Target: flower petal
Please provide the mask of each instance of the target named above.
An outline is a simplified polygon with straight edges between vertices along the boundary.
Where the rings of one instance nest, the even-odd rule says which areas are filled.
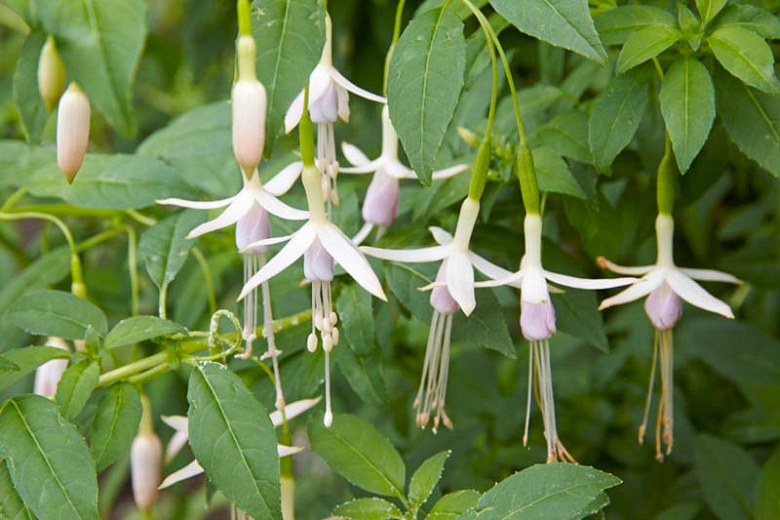
[[[450,250],[449,246],[444,246],[440,245],[426,248],[402,250],[387,249],[364,246],[360,247],[361,251],[370,256],[386,260],[411,263],[420,263],[437,261],[445,258],[448,254]]]
[[[630,267],[622,266],[614,263],[602,256],[597,257],[597,264],[602,268],[607,269],[618,274],[633,275],[644,275],[651,271],[656,265]]]
[[[521,284],[524,272],[521,270],[514,273],[510,273],[510,275],[506,277],[475,283],[475,287],[482,288],[495,287],[507,285],[512,287],[521,288]]]
[[[372,173],[376,171],[382,163],[384,159],[381,157],[362,165],[350,167],[339,167],[339,173],[354,174],[363,174]]]
[[[630,277],[626,277],[607,279],[588,279],[570,276],[556,273],[544,270],[545,277],[552,282],[561,285],[574,288],[595,290],[602,289],[607,289],[629,285],[639,280],[636,278]]]
[[[179,432],[188,433],[188,418],[184,416],[177,415],[169,416],[162,415],[161,418],[163,422],[172,428],[178,433]]]
[[[288,421],[296,417],[315,406],[321,401],[321,397],[299,400],[285,405],[284,409],[286,417]],[[282,416],[280,411],[276,410],[270,414],[270,418],[274,426],[277,427],[282,424]]]
[[[451,244],[453,240],[453,236],[445,230],[436,226],[432,226],[428,228],[434,239],[439,245],[445,246]]]
[[[731,319],[735,318],[729,305],[711,295],[697,283],[675,268],[668,273],[666,281],[678,296],[690,304],[705,310],[719,314]]]
[[[466,316],[470,315],[476,306],[474,290],[474,272],[467,252],[454,251],[447,257],[446,273],[447,288],[451,296],[460,306]]]
[[[341,86],[337,84],[336,86],[337,102],[337,112],[340,119],[348,124],[350,116],[349,99],[349,94],[346,89]]]
[[[660,270],[653,270],[644,277],[621,292],[613,296],[602,301],[598,309],[601,310],[617,305],[628,303],[639,299],[649,294],[654,290],[658,288],[664,280],[664,273]]]
[[[459,164],[433,172],[432,175],[433,180],[441,180],[446,179],[465,171],[469,169],[471,165],[465,164]]]
[[[385,294],[377,277],[366,258],[341,230],[330,222],[319,226],[318,237],[322,245],[327,251],[345,270],[356,282],[373,295],[383,300],[387,300]]]
[[[199,209],[204,210],[221,208],[226,206],[233,202],[239,195],[237,195],[224,199],[212,201],[191,201],[183,199],[173,198],[158,200],[155,203],[162,205],[169,205],[193,209]]]
[[[256,193],[256,199],[259,204],[270,213],[286,220],[307,220],[309,217],[309,212],[297,209],[290,206],[283,202],[264,190],[261,190]]]
[[[309,222],[294,233],[288,244],[284,247],[267,263],[256,273],[252,276],[244,286],[238,300],[243,299],[250,291],[258,286],[265,281],[271,278],[289,266],[304,254],[314,240],[317,235],[317,225]]]
[[[256,248],[261,247],[265,247],[278,244],[291,240],[294,235],[289,235],[274,237],[269,238],[257,241],[249,244],[244,248],[238,251],[243,254]]]
[[[387,103],[386,98],[376,95],[355,85],[346,78],[335,68],[331,68],[330,74],[334,81],[347,90],[365,99],[379,103]]]
[[[210,232],[229,226],[235,223],[244,215],[249,212],[254,201],[251,193],[247,191],[242,191],[236,198],[219,216],[212,220],[198,226],[187,235],[188,240]]]
[[[302,91],[294,100],[288,109],[286,113],[284,121],[285,127],[285,133],[290,133],[298,124],[302,116],[304,101],[304,91]]]
[[[184,480],[188,479],[203,473],[203,469],[199,464],[197,460],[193,460],[189,464],[165,478],[158,488],[159,490],[164,489]]]
[[[417,176],[415,172],[398,161],[396,160],[388,160],[385,166],[385,170],[389,175],[398,179],[417,179]]]
[[[679,268],[680,271],[687,276],[695,280],[723,282],[737,284],[742,284],[743,281],[728,273],[714,270],[687,268]]]
[[[479,271],[488,277],[494,280],[503,279],[513,276],[512,272],[492,263],[473,252],[469,252],[469,257],[473,266]]]
[[[285,167],[267,182],[264,185],[265,190],[269,193],[277,197],[282,195],[289,191],[301,174],[303,165],[302,161],[296,161]]]
[[[166,447],[164,460],[169,463],[181,450],[189,441],[188,433],[186,430],[182,431],[177,430],[170,439]]]
[[[355,166],[362,166],[367,164],[372,161],[357,147],[351,144],[346,142],[342,142],[342,150],[343,154],[349,163]]]
[[[373,229],[373,224],[367,222],[363,226],[355,236],[351,239],[354,244],[358,246],[366,239]]]
[[[289,456],[300,452],[304,450],[304,447],[288,446],[278,444],[277,447],[278,456],[281,457]]]
[[[549,292],[547,288],[547,284],[543,270],[536,268],[522,270],[523,274],[521,285],[521,298],[524,302],[535,304],[546,303],[549,299]]]

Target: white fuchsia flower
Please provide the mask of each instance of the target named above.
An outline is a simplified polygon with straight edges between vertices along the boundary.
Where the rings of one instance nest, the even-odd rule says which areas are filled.
[[[250,36],[240,36],[238,43],[238,78],[233,87],[231,94],[232,132],[232,142],[235,158],[246,175],[256,169],[262,158],[265,141],[265,130],[267,103],[267,96],[264,86],[257,80],[255,66],[256,45],[254,39]]]
[[[169,463],[189,441],[188,420],[187,416],[162,416],[162,420],[175,431],[169,442],[165,452],[165,462]],[[165,478],[158,489],[164,489],[184,480],[202,474],[205,470],[194,460],[188,464]],[[284,408],[285,415],[283,420],[291,420],[318,404],[321,399],[319,397],[314,399],[305,399],[287,404]],[[279,457],[289,456],[300,452],[304,448],[278,445],[278,453]],[[282,413],[278,410],[269,414],[273,426],[277,427],[283,424]]]
[[[659,400],[659,408],[655,434],[656,458],[661,462],[665,456],[660,441],[666,446],[666,456],[671,452],[673,445],[673,349],[672,329],[682,316],[681,299],[699,308],[733,319],[734,315],[729,305],[711,295],[693,280],[714,281],[738,284],[743,283],[732,275],[715,270],[680,268],[675,265],[673,255],[674,220],[671,215],[661,213],[656,218],[657,258],[655,265],[631,267],[617,265],[602,257],[597,260],[600,266],[619,274],[642,276],[638,281],[625,290],[601,302],[600,309],[631,302],[646,296],[645,310],[655,329],[653,359],[643,419],[638,431],[639,443],[644,440],[655,376],[656,365],[660,358],[661,394]],[[663,435],[661,435],[661,422],[663,426]]]
[[[90,117],[91,113],[89,101],[86,95],[74,81],[60,99],[57,117],[57,124],[56,141],[58,166],[66,177],[68,183],[72,183],[84,160],[89,141]]]
[[[53,359],[41,365],[36,369],[34,381],[34,393],[46,397],[51,398],[55,396],[60,379],[68,366],[69,361],[66,357],[65,359]],[[70,349],[67,343],[62,338],[56,337],[48,337],[44,345],[46,346],[58,348],[70,353]]]
[[[357,244],[362,243],[375,225],[381,229],[389,227],[395,219],[397,211],[399,195],[399,179],[417,179],[416,173],[399,161],[398,154],[398,137],[390,121],[388,107],[384,106],[382,112],[382,153],[377,159],[371,160],[356,146],[343,142],[342,149],[344,155],[353,166],[340,168],[340,173],[357,174],[373,173],[373,177],[368,189],[362,208],[362,217],[367,222],[353,240]],[[469,169],[470,165],[458,164],[432,173],[433,180],[443,180]]]
[[[538,379],[537,386],[547,445],[547,462],[562,460],[575,461],[558,438],[556,421],[549,348],[549,339],[557,332],[555,311],[550,298],[548,282],[568,287],[591,290],[612,288],[626,285],[636,282],[636,278],[623,278],[595,280],[579,278],[552,272],[544,269],[541,258],[542,240],[542,220],[539,214],[527,214],[524,221],[525,253],[521,261],[521,269],[507,278],[478,283],[477,287],[490,287],[500,285],[509,285],[520,289],[520,304],[521,310],[520,323],[523,336],[530,342],[527,405],[523,443],[527,446],[531,399],[533,391],[534,373]]]

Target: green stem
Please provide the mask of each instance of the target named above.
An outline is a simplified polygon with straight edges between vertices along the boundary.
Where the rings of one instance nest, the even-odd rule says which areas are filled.
[[[167,309],[166,311],[167,303],[167,288],[168,288],[167,284],[163,284],[159,291],[158,308],[159,317],[163,319],[167,319]]]
[[[251,12],[248,0],[238,0],[237,5],[237,10],[239,33],[242,36],[251,36],[251,18],[250,14]]]
[[[393,33],[391,43],[386,56],[384,67],[383,90],[385,97],[387,96],[387,85],[388,81],[390,64],[395,47],[396,44],[400,36],[405,0],[399,0],[397,5],[394,23]]]
[[[200,267],[203,275],[206,286],[209,305],[209,312],[213,314],[217,309],[215,289],[210,268],[206,259],[198,247],[193,247],[192,252]]]
[[[665,146],[664,154],[659,165],[657,176],[657,198],[658,210],[660,214],[671,215],[673,210],[675,194],[675,183],[677,170],[674,162],[669,135],[665,133]]]
[[[117,226],[119,227],[112,228],[102,232],[76,244],[76,251],[80,253],[98,245],[112,238],[125,230],[125,226]]]
[[[134,228],[129,225],[125,227],[128,237],[128,265],[131,290],[131,315],[134,316],[138,315],[139,311],[139,284],[137,264],[137,235]]]
[[[134,220],[143,225],[150,227],[156,224],[157,220],[151,217],[148,217],[135,210],[130,209],[125,211],[126,214]]]
[[[304,91],[304,102],[302,114],[299,124],[299,143],[301,155],[304,167],[311,167],[315,165],[314,144],[314,140],[312,124],[308,109],[309,95],[309,82],[307,81]]]
[[[27,188],[20,188],[12,194],[0,208],[0,212],[6,212],[10,210],[19,200],[25,196],[27,192]]]

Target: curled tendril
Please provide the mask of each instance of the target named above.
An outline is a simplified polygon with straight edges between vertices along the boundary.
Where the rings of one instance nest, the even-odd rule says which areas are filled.
[[[224,309],[219,309],[212,316],[208,336],[208,347],[211,354],[207,356],[192,356],[191,361],[198,362],[213,361],[226,358],[236,352],[241,346],[243,341],[241,324],[235,315],[231,312]],[[232,344],[223,338],[219,333],[219,321],[221,317],[227,317],[231,322],[235,331],[235,340]],[[223,350],[224,345],[230,345],[227,350]]]

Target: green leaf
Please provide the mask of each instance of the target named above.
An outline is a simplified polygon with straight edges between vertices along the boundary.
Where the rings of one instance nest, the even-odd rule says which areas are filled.
[[[95,417],[90,429],[90,450],[99,472],[104,469],[129,451],[133,439],[138,429],[142,413],[142,409],[139,391],[135,385],[124,383],[120,383],[111,386],[100,396]]]
[[[528,34],[552,45],[567,49],[599,62],[606,63],[607,58],[590,14],[587,0],[524,0],[520,2],[513,0],[491,0],[491,5],[505,18],[522,32]]]
[[[239,378],[226,367],[213,363],[203,363],[191,372],[187,397],[190,405],[188,413],[190,446],[209,479],[228,499],[257,520],[281,518],[279,458],[277,452],[277,441],[268,413]]]
[[[468,318],[459,313],[454,317],[453,322],[452,336],[456,341],[471,345],[479,345],[497,351],[510,358],[515,358],[515,349],[514,344],[509,334],[503,312],[497,298],[492,290],[485,290],[476,292],[477,306]]]
[[[11,372],[20,370],[20,367],[15,363],[9,360],[2,356],[0,356],[0,372],[6,372],[11,371]]]
[[[46,35],[39,32],[31,32],[27,37],[23,46],[13,75],[13,100],[20,117],[22,129],[26,139],[30,143],[37,143],[48,119],[49,114],[38,90],[37,75],[38,62],[41,50],[46,40]]]
[[[353,283],[343,287],[336,304],[339,312],[341,332],[349,345],[356,355],[363,357],[369,356],[376,350],[375,337],[375,328],[371,295]]]
[[[334,359],[339,369],[347,379],[351,387],[360,397],[364,402],[376,406],[382,406],[386,404],[386,389],[383,375],[381,354],[377,352],[370,356],[359,356],[351,349],[340,349]]]
[[[718,18],[715,28],[731,26],[737,26],[754,32],[764,38],[776,39],[780,37],[780,19],[776,16],[768,11],[752,5],[735,4],[731,4],[726,7]]]
[[[47,287],[60,281],[70,273],[70,253],[67,245],[53,250],[34,261],[24,270],[9,280],[4,281],[0,294],[0,314],[14,306],[25,293]]]
[[[183,333],[187,330],[180,325],[171,321],[151,316],[136,316],[121,321],[110,331],[106,337],[104,344],[105,348],[110,349],[142,342],[151,339],[175,333]]]
[[[577,519],[592,512],[591,505],[601,492],[622,483],[617,477],[590,467],[563,463],[532,466],[503,480],[483,495],[476,506],[476,512],[481,520],[533,518],[553,518],[557,520]]]
[[[59,415],[57,406],[47,398],[34,395],[25,395],[6,401],[0,411],[0,450],[7,463],[13,485],[24,502],[36,517],[79,520],[98,519],[97,499],[98,491],[95,467],[83,438],[76,428]]]
[[[404,499],[405,467],[399,454],[387,438],[382,435],[372,424],[354,415],[335,414],[331,428],[323,426],[322,415],[318,414],[308,421],[308,436],[312,446],[312,450],[325,460],[329,467],[353,484],[369,492]]]
[[[716,98],[718,111],[731,139],[739,148],[745,154],[774,175],[780,177],[780,97],[766,94],[753,89],[723,72],[716,75],[717,94]]]
[[[594,160],[594,164],[598,171],[605,172],[609,170],[614,159],[631,141],[637,130],[649,98],[647,76],[640,71],[633,71],[613,79],[596,99],[593,105],[589,125],[589,144]]]
[[[559,193],[572,196],[583,199],[587,197],[582,188],[571,172],[567,163],[557,152],[546,148],[538,148],[533,150],[534,165],[536,170],[539,189],[546,192]]]
[[[403,519],[404,515],[394,504],[378,497],[373,497],[369,498],[360,498],[347,502],[336,507],[333,511],[333,515],[350,520],[385,520],[389,518],[398,519]]]
[[[771,520],[780,518],[780,496],[777,492],[780,487],[780,448],[778,448],[764,464],[760,472],[757,486],[756,517],[757,520]]]
[[[717,16],[717,15],[727,4],[728,0],[696,0],[696,7],[700,15],[702,21],[705,26]]]
[[[268,116],[266,120],[266,151],[270,154],[275,139],[283,126],[283,122],[286,112],[297,95],[302,92],[308,77],[319,61],[325,41],[325,10],[320,3],[313,0],[253,0],[253,32],[257,45],[257,68],[258,78],[266,88],[268,100]]]
[[[635,33],[650,26],[659,26],[674,27],[676,23],[675,17],[669,12],[654,6],[644,5],[623,5],[597,15],[594,20],[597,29],[602,42],[607,45],[618,45],[624,43]]]
[[[4,520],[35,520],[30,510],[24,504],[13,486],[7,465],[4,461],[0,461],[0,514]]]
[[[131,88],[146,37],[146,2],[142,0],[126,0],[118,3],[113,0],[35,0],[35,10],[47,33],[54,35],[58,50],[69,74],[86,93],[92,106],[102,113],[110,125],[125,136],[133,136],[136,131],[136,124],[131,103],[132,99]]]
[[[482,494],[474,490],[460,490],[445,495],[438,500],[426,517],[426,520],[454,520],[470,509],[476,506]]]
[[[417,508],[426,502],[441,478],[445,463],[451,453],[448,449],[439,453],[429,458],[421,464],[412,476],[409,487],[409,500],[414,507]]]
[[[634,67],[641,64],[650,59],[655,57],[673,45],[682,37],[682,33],[675,27],[664,25],[652,25],[636,32],[630,36],[623,46],[617,60],[616,69],[616,74],[622,74]]]
[[[384,262],[383,271],[390,290],[403,306],[407,308],[414,317],[426,323],[430,321],[432,312],[429,301],[430,295],[417,289],[428,284],[432,281],[415,269],[405,264]]]
[[[97,362],[90,362],[85,360],[69,366],[63,374],[58,386],[55,399],[60,408],[62,416],[73,422],[81,412],[98,383],[101,368]]]
[[[759,470],[753,458],[740,447],[732,443],[706,434],[697,436],[694,446],[694,471],[700,485],[705,501],[713,513],[722,520],[754,519],[754,509],[753,498]]]
[[[762,37],[750,30],[737,26],[732,25],[718,28],[706,40],[720,64],[730,73],[750,86],[771,94],[776,94],[780,92],[780,81],[775,74],[774,65],[774,57],[771,48]]]
[[[88,301],[66,292],[47,290],[42,290],[21,297],[7,315],[9,320],[13,321],[16,325],[32,334],[55,336],[71,340],[82,339],[90,325],[103,336],[107,331],[107,320],[103,311]]]
[[[454,114],[463,85],[466,60],[466,44],[461,20],[450,10],[435,9],[421,14],[409,23],[396,45],[391,60],[387,87],[390,116],[412,167],[424,185],[430,185],[436,158],[448,126]]]
[[[147,230],[141,235],[138,248],[139,257],[144,263],[148,274],[158,289],[163,290],[173,281],[182,267],[193,244],[193,242],[185,237],[194,228],[205,220],[203,213],[198,211],[184,211],[165,219]]]
[[[663,80],[659,97],[661,110],[667,131],[671,140],[677,163],[681,173],[685,173],[704,145],[710,132],[715,116],[715,92],[712,80],[706,67],[695,58],[684,58],[675,62],[668,70]]]
[[[558,154],[588,164],[593,161],[588,144],[588,114],[578,109],[574,109],[559,114],[543,126],[537,129],[528,140],[533,148],[546,148],[554,151]]]
[[[54,359],[65,359],[70,357],[68,352],[58,348],[45,346],[41,347],[37,346],[24,347],[26,348],[13,349],[3,353],[0,357],[5,361],[13,364],[18,367],[15,371],[4,372],[0,373],[0,390],[7,388],[28,374],[33,372],[41,365]]]

